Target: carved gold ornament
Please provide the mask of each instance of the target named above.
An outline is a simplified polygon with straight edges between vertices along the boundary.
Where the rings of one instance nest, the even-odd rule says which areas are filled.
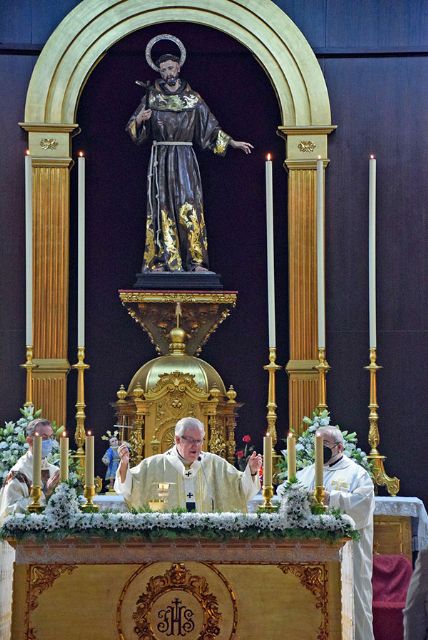
[[[77,565],[29,565],[27,573],[27,605],[25,613],[25,626],[27,631],[26,640],[37,640],[35,629],[30,626],[30,613],[36,609],[38,605],[38,598],[46,590],[51,588],[54,583],[62,574],[66,573],[71,574],[77,567]]]
[[[137,609],[133,614],[133,619],[135,623],[134,631],[139,639],[150,640],[157,640],[164,637],[186,637],[189,633],[198,640],[213,639],[219,635],[222,615],[218,607],[217,599],[209,590],[206,578],[194,575],[181,563],[173,563],[170,568],[164,574],[151,577],[147,584],[146,591],[137,599]]]
[[[301,563],[297,564],[280,564],[279,567],[284,574],[290,573],[296,576],[300,580],[301,584],[315,596],[316,600],[316,608],[320,610],[322,616],[321,623],[318,629],[316,640],[327,640],[329,636],[328,621],[328,591],[327,587],[328,581],[328,570],[326,566],[322,564],[310,564]]]
[[[40,141],[40,146],[45,150],[55,150],[58,145],[58,140],[54,138],[42,138]]]
[[[307,140],[301,140],[298,145],[298,148],[301,152],[306,153],[310,153],[314,151],[317,146],[313,141]]]

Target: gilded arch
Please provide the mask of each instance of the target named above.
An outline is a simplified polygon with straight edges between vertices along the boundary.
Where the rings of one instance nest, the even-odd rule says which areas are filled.
[[[299,425],[302,415],[310,413],[317,403],[318,383],[314,367],[317,363],[315,229],[315,162],[320,155],[327,165],[327,136],[332,130],[329,98],[323,75],[312,49],[301,32],[279,7],[270,0],[110,0],[83,0],[60,24],[46,43],[35,66],[28,88],[23,128],[29,132],[29,145],[33,168],[33,236],[37,250],[34,258],[33,311],[34,359],[37,366],[34,372],[34,404],[44,408],[45,415],[62,424],[66,421],[66,375],[69,369],[67,357],[69,206],[69,172],[71,165],[71,134],[77,126],[75,120],[80,95],[91,72],[110,47],[130,33],[151,25],[177,21],[194,22],[226,32],[249,49],[267,73],[278,99],[282,121],[277,129],[287,142],[285,164],[288,169],[288,191],[290,311],[290,360],[288,364],[290,404],[290,424]],[[84,403],[77,421],[84,424]]]
[[[29,86],[25,111],[25,123],[73,124],[75,120],[79,96],[92,69],[112,45],[130,33],[156,23],[182,21],[198,23],[226,32],[247,47],[254,55],[269,76],[279,101],[284,126],[329,125],[331,116],[327,90],[321,70],[313,52],[303,35],[285,13],[270,0],[210,0],[200,3],[190,0],[167,1],[159,0],[84,0],[63,20],[48,40],[35,67]]]

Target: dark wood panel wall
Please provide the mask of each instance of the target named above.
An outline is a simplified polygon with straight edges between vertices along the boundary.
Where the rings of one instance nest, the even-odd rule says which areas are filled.
[[[368,363],[368,155],[374,151],[378,160],[378,328],[379,388],[381,451],[388,456],[387,471],[402,478],[402,495],[417,495],[428,502],[424,473],[428,444],[425,364],[428,352],[427,274],[428,160],[426,107],[428,95],[428,6],[424,0],[395,0],[392,12],[390,0],[280,0],[276,1],[302,31],[314,49],[326,78],[337,132],[329,137],[330,164],[327,175],[327,355],[332,368],[328,381],[329,405],[335,422],[357,431],[363,448],[367,440],[368,373],[362,368]],[[265,415],[266,379],[261,367],[266,361],[267,336],[263,196],[263,153],[272,149],[276,155],[275,184],[277,247],[279,361],[285,365],[288,357],[287,333],[286,180],[282,167],[283,149],[271,126],[278,123],[279,112],[266,77],[247,52],[224,35],[176,24],[175,30],[190,46],[186,75],[204,96],[227,131],[257,144],[252,160],[231,155],[222,161],[201,156],[207,210],[216,210],[209,222],[212,265],[223,274],[226,286],[240,291],[239,307],[208,344],[202,355],[217,368],[227,382],[236,384],[243,407],[239,435],[249,432],[259,442]],[[133,147],[124,136],[123,125],[139,94],[132,88],[133,78],[147,75],[140,39],[134,35],[115,47],[95,70],[82,96],[78,117],[83,131],[77,143],[88,151],[88,361],[92,366],[87,378],[88,421],[99,434],[113,424],[109,405],[120,382],[126,383],[141,363],[154,356],[151,346],[119,305],[115,290],[130,286],[141,261],[144,178],[147,152]],[[0,332],[0,421],[15,418],[24,396],[24,375],[18,366],[24,359],[25,326],[24,303],[24,209],[23,158],[27,139],[16,123],[23,119],[25,94],[38,51],[62,18],[78,3],[74,0],[53,2],[21,1],[0,4],[0,81],[3,88],[0,106],[0,210],[2,234],[0,255],[1,291]],[[75,262],[71,251],[70,362],[75,362]],[[285,373],[279,376],[279,430],[283,435],[288,427]],[[69,429],[74,423],[75,377],[69,374]],[[71,219],[71,245],[75,244],[74,216]],[[74,211],[75,175],[71,174]]]

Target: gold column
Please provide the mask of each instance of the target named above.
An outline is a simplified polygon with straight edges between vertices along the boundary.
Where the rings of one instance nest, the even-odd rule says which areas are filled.
[[[283,166],[288,170],[288,230],[289,252],[289,331],[290,359],[286,367],[289,378],[289,423],[299,434],[303,416],[310,416],[319,403],[320,395],[318,365],[317,303],[316,242],[316,162],[319,155],[327,167],[327,136],[337,127],[333,126],[310,126],[308,127],[279,127],[278,132],[286,141],[286,159]]]
[[[70,134],[76,125],[65,125],[21,123],[22,127],[29,132],[29,147],[32,158],[33,184],[33,321],[34,341],[33,400],[34,406],[43,410],[43,416],[55,421],[60,425],[66,423],[66,377],[70,367],[67,359],[68,337],[68,291],[69,269],[69,193],[70,189],[69,172],[72,165],[70,145]]]

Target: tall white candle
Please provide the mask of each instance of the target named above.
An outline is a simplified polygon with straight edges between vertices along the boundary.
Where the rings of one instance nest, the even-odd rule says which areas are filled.
[[[66,432],[64,432],[60,438],[60,478],[61,482],[67,482],[69,478],[69,439],[66,435]]]
[[[322,435],[317,434],[315,438],[315,487],[323,486],[323,468],[324,464],[323,459],[323,439]]]
[[[289,433],[287,439],[287,461],[288,479],[289,481],[296,477],[296,441],[295,436],[291,433]]]
[[[269,338],[269,348],[276,348],[276,333],[275,302],[275,283],[274,260],[274,235],[273,212],[273,189],[272,164],[271,155],[268,154],[265,164],[266,194],[266,215],[267,237],[267,270],[268,292],[268,316]]]
[[[85,347],[85,158],[81,151],[78,160],[78,347]]]
[[[88,431],[88,434],[85,439],[85,486],[90,487],[94,486],[94,436],[92,436],[90,431]]]
[[[32,481],[33,487],[41,487],[41,475],[42,453],[42,437],[36,433],[33,437],[32,451],[33,459],[33,479]]]
[[[33,328],[32,324],[33,308],[33,246],[32,229],[33,225],[32,202],[32,159],[28,151],[25,160],[25,244],[26,266],[26,345],[30,346],[33,345]]]
[[[263,486],[272,486],[272,437],[268,432],[263,439]]]
[[[377,344],[376,335],[376,159],[372,154],[369,161],[369,344],[370,348],[376,348]]]
[[[316,182],[316,217],[317,275],[317,297],[318,319],[318,347],[323,350],[326,346],[325,329],[325,261],[324,232],[324,172],[323,161],[320,157],[317,161]]]

